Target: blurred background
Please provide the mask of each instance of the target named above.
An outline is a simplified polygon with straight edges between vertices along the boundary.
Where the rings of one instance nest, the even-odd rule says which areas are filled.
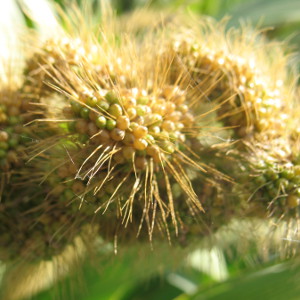
[[[294,260],[278,261],[278,254],[274,253],[263,261],[257,256],[255,247],[249,249],[245,257],[239,257],[234,250],[234,245],[230,255],[216,245],[212,247],[203,243],[191,251],[185,250],[178,254],[180,262],[176,256],[168,256],[169,246],[153,251],[148,247],[145,251],[140,247],[127,249],[115,256],[111,245],[99,247],[100,254],[99,267],[95,268],[88,262],[73,276],[67,278],[35,296],[34,300],[49,300],[55,297],[65,300],[73,299],[80,300],[180,300],[218,300],[241,299],[245,300],[256,299],[289,300],[300,299],[300,286],[299,282],[300,268]],[[149,2],[142,0],[111,0],[112,6],[119,15],[127,13],[138,7],[149,6],[157,10],[168,9],[191,11],[200,15],[209,15],[219,20],[229,16],[228,26],[237,26],[241,23],[250,22],[258,29],[270,29],[264,32],[268,38],[287,42],[289,51],[299,57],[298,53],[300,44],[300,0],[164,0],[154,0]],[[73,1],[55,0],[50,1],[40,0],[2,0],[0,6],[0,25],[11,29],[9,33],[12,40],[14,24],[23,22],[28,27],[43,31],[43,26],[52,25],[51,5],[55,3],[63,8]],[[44,21],[37,25],[19,9],[21,2],[26,4],[32,15]],[[82,4],[80,0],[73,0],[74,3]],[[99,1],[93,1],[96,8]],[[243,243],[242,239],[235,243]],[[11,11],[8,17],[7,10]]]

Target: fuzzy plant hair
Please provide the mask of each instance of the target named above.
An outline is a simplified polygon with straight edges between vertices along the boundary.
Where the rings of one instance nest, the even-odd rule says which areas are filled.
[[[65,26],[45,40],[27,46],[28,53],[20,85],[0,84],[0,260],[9,267],[4,284],[10,286],[18,265],[33,271],[51,267],[58,277],[67,273],[58,269],[64,263],[68,272],[73,261],[63,258],[85,255],[94,257],[88,250],[100,239],[105,244],[113,243],[116,249],[144,242],[153,245],[165,240],[172,245],[189,246],[206,239],[221,241],[228,226],[240,235],[239,221],[250,237],[252,233],[250,223],[261,224],[263,234],[269,230],[269,248],[273,251],[279,244],[275,227],[286,235],[296,231],[299,220],[300,189],[299,129],[297,123],[297,95],[295,91],[296,76],[288,64],[284,46],[266,41],[262,34],[248,28],[225,30],[226,23],[203,18],[188,17],[180,15],[163,15],[160,22],[154,22],[154,14],[142,11],[119,21],[108,7],[102,7],[102,21],[96,27],[76,9],[59,15]],[[6,288],[5,299],[21,299],[24,295],[18,292],[25,283],[21,279],[18,287],[11,295]],[[38,288],[31,288],[27,295],[47,284],[41,283]],[[148,19],[155,25],[143,24]]]

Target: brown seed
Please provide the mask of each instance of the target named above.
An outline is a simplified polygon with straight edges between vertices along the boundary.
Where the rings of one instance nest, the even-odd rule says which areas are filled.
[[[78,181],[77,181],[72,185],[72,189],[74,193],[78,195],[84,192],[85,188],[84,184],[82,182]]]
[[[135,159],[135,167],[138,169],[142,170],[146,168],[147,164],[147,159],[143,156],[137,156]]]
[[[73,175],[77,173],[78,170],[75,164],[71,163],[70,163],[68,167],[68,169],[69,173]]]
[[[8,115],[11,116],[16,116],[20,115],[20,111],[18,107],[13,106],[9,108],[8,111]]]
[[[69,175],[69,171],[67,167],[65,166],[61,166],[57,171],[58,176],[61,178],[67,178]]]
[[[126,132],[125,135],[123,142],[124,144],[130,146],[128,145],[133,145],[135,138],[133,134],[129,132]]]
[[[95,135],[98,131],[99,130],[97,126],[94,124],[96,123],[90,122],[88,124],[88,134],[91,136]]]
[[[87,121],[83,119],[80,119],[76,121],[75,127],[78,133],[84,134],[87,133],[88,129],[88,123]]]
[[[8,151],[6,158],[7,159],[9,163],[17,163],[18,161],[18,156],[16,152],[11,150],[12,151]]]
[[[159,149],[158,146],[154,145],[150,145],[152,146],[148,146],[146,149],[146,151],[147,155],[151,156],[155,156],[156,155],[159,153]]]
[[[109,131],[105,130],[101,130],[101,132],[96,136],[99,138],[97,138],[100,143],[107,143],[111,141],[111,140],[110,136]]]
[[[119,128],[114,128],[110,133],[110,137],[115,141],[120,141],[124,139],[125,135],[125,131],[123,130],[117,129]]]
[[[124,147],[122,150],[123,155],[126,160],[132,160],[133,156],[135,152],[135,149],[132,147]]]
[[[89,119],[93,121],[95,121],[99,115],[100,114],[98,114],[95,112],[91,110],[89,112]]]
[[[0,131],[0,142],[6,142],[7,141],[9,137],[8,133],[4,131]]]
[[[74,115],[73,111],[71,107],[64,107],[63,110],[63,115],[67,118],[72,118]]]
[[[117,153],[113,155],[113,159],[114,159],[116,163],[121,164],[123,164],[125,162],[125,158],[122,152],[120,151],[118,152]]]

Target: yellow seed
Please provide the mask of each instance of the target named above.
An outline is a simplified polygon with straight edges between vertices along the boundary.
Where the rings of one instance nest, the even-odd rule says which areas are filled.
[[[181,94],[183,95],[175,95],[172,99],[172,101],[178,105],[183,103],[187,100],[186,99],[185,95]]]
[[[118,104],[114,103],[116,104],[112,104],[109,109],[108,111],[109,113],[110,114],[115,117],[117,118],[118,117],[122,115],[122,107]]]
[[[148,128],[144,126],[139,126],[133,129],[133,134],[137,139],[142,138],[146,136],[148,132]]]
[[[188,106],[185,104],[181,104],[178,108],[179,111],[183,113],[187,113],[188,111]]]
[[[117,129],[119,128],[114,128],[110,133],[110,137],[115,141],[120,141],[124,139],[125,135],[125,131],[123,130]]]
[[[127,109],[127,113],[128,117],[130,120],[134,119],[137,115],[136,109],[133,107],[131,107]]]
[[[165,87],[163,90],[162,94],[166,99],[167,97],[167,99],[172,97],[176,92],[178,89],[178,87],[168,86],[170,87]]]
[[[125,108],[127,108],[131,107],[136,106],[137,102],[137,100],[133,97],[127,97],[129,98],[124,98],[123,100],[123,104]]]
[[[162,131],[159,135],[160,138],[164,140],[169,140],[169,133],[166,131]]]
[[[133,144],[135,149],[138,150],[145,150],[147,148],[148,144],[146,140],[144,139],[137,139],[133,142],[135,143]]]
[[[194,121],[194,117],[191,113],[187,113],[183,115],[181,121],[188,126],[192,126],[192,124]]]
[[[158,104],[152,107],[152,112],[156,113],[162,116],[165,115],[166,111],[166,106],[164,105],[160,105]]]
[[[294,171],[295,175],[300,175],[300,166],[298,165],[297,164],[294,168]]]
[[[300,200],[298,196],[294,195],[292,195],[292,194],[288,196],[287,199],[287,204],[289,208],[296,208],[299,204],[300,201],[298,200]]]
[[[144,125],[145,121],[144,123],[144,117],[142,116],[138,116],[134,118],[133,121],[138,124],[140,125]]]
[[[167,120],[163,122],[161,128],[162,126],[162,129],[168,132],[171,132],[175,130],[175,126],[174,122],[170,121],[171,120]]]
[[[130,122],[129,118],[127,116],[123,115],[124,116],[119,116],[117,119],[117,127],[122,130],[125,130],[129,128]]]
[[[150,131],[152,135],[153,134],[156,135],[154,134],[159,134],[160,132],[161,131],[159,126],[151,126],[149,129],[149,133]]]
[[[175,122],[179,121],[182,117],[182,113],[179,111],[176,111],[172,112],[173,113],[167,115],[166,118],[167,119],[171,121]]]
[[[172,102],[170,101],[166,103],[166,113],[170,114],[175,111],[176,107],[176,105]]]
[[[179,122],[177,123],[176,124],[176,129],[178,130],[182,130],[184,128],[184,124],[183,124]]]

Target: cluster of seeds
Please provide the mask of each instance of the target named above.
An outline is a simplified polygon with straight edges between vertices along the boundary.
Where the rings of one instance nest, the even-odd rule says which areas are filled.
[[[223,45],[218,52],[211,49],[195,34],[191,40],[175,35],[176,42],[159,40],[159,48],[140,45],[140,40],[124,44],[125,37],[118,36],[119,45],[109,45],[109,37],[103,31],[100,45],[69,38],[50,40],[27,61],[24,83],[19,92],[23,100],[13,100],[19,96],[10,97],[9,101],[0,99],[0,170],[14,170],[25,151],[28,164],[22,164],[20,175],[11,186],[5,186],[0,209],[0,258],[5,260],[26,257],[30,252],[35,257],[43,259],[57,254],[76,236],[87,222],[94,220],[102,231],[106,226],[113,239],[120,227],[123,232],[131,224],[140,235],[142,224],[146,224],[147,232],[151,239],[154,231],[167,232],[168,237],[184,235],[203,235],[216,230],[243,209],[244,198],[232,195],[229,191],[234,183],[229,179],[240,176],[234,163],[234,143],[227,152],[229,134],[218,135],[218,130],[230,127],[238,137],[252,145],[250,150],[259,151],[256,141],[265,135],[264,145],[287,130],[287,105],[284,100],[285,91],[284,79],[266,76],[251,59],[247,60],[233,54]],[[256,190],[253,197],[264,207],[269,206],[270,215],[279,216],[287,211],[293,215],[300,202],[300,173],[299,164],[277,166],[273,163],[259,167],[248,158],[248,168],[244,168],[244,177],[254,179]],[[27,143],[34,139],[33,132],[39,136],[35,146]],[[197,212],[202,210],[207,213],[195,222]],[[245,146],[235,151],[245,158]],[[208,147],[203,146],[205,138],[213,138]],[[244,196],[249,190],[243,181]],[[213,143],[218,138],[222,143]],[[270,147],[266,152],[273,153]]]
[[[55,40],[53,39],[47,40],[45,44],[27,61],[24,73],[26,77],[26,81],[22,88],[23,92],[33,98],[38,98],[42,96],[49,95],[49,93],[53,93],[53,89],[49,85],[49,83],[55,84],[55,68],[58,66],[70,68],[78,66],[80,62],[89,57],[89,55],[84,48],[80,39],[71,39],[64,37],[64,38]]]
[[[183,68],[186,68],[193,79],[194,86],[202,93],[198,95],[201,99],[222,103],[221,107],[218,111],[218,115],[223,118],[226,125],[236,126],[236,133],[241,137],[245,137],[247,134],[255,132],[267,132],[272,136],[278,136],[286,127],[287,117],[284,97],[283,82],[281,78],[278,78],[275,83],[264,77],[258,70],[254,59],[246,60],[242,57],[233,55],[222,50],[217,52],[191,40],[176,40],[172,47],[178,62],[175,66],[174,74],[176,79],[176,74],[180,74],[184,72]]]
[[[258,189],[257,193],[254,196],[256,200],[268,204],[271,215],[276,214],[283,214],[287,212],[294,214],[296,208],[298,208],[300,204],[300,166],[291,164],[285,165],[280,165],[273,163],[262,163],[257,166],[258,175],[253,179]]]
[[[45,203],[45,186],[41,189],[33,195],[32,190],[26,190],[26,194],[23,190],[14,189],[14,194],[4,196],[0,205],[1,216],[0,237],[0,259],[4,261],[9,261],[23,259],[30,261],[38,261],[42,259],[50,259],[55,255],[59,254],[68,244],[72,243],[73,239],[79,234],[84,222],[84,218],[81,214],[79,215],[75,212],[65,208],[65,203],[57,201],[57,197],[50,197]],[[18,196],[14,195],[18,192]],[[78,226],[74,227],[75,223]]]
[[[24,121],[29,118],[25,114],[26,106],[25,102],[22,104],[17,93],[12,95],[12,97],[8,99],[1,99],[0,104],[0,170],[4,171],[8,171],[15,166],[20,165],[22,156],[24,155],[25,148],[24,147],[25,144],[31,141],[30,133],[30,129],[23,127]]]
[[[190,112],[187,104],[185,92],[173,86],[168,86],[161,91],[158,96],[148,95],[146,91],[135,88],[124,90],[117,92],[113,90],[106,91],[102,90],[96,94],[86,93],[76,101],[72,101],[70,106],[64,107],[64,113],[66,118],[75,120],[68,123],[68,128],[71,133],[76,133],[81,135],[81,140],[86,141],[90,140],[92,144],[110,146],[116,145],[118,150],[113,156],[114,161],[119,164],[125,164],[134,161],[136,169],[145,169],[150,158],[156,163],[161,163],[163,155],[169,156],[186,141],[186,135],[189,129],[194,126],[194,117]]]

